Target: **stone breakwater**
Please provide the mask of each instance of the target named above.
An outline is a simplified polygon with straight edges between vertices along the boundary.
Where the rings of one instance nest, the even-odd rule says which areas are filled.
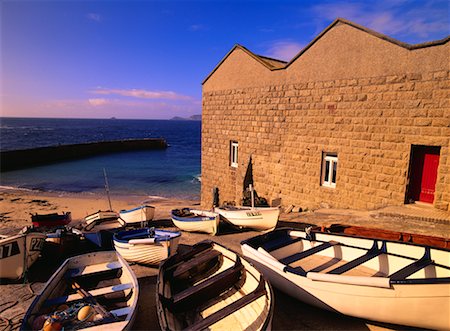
[[[62,145],[10,151],[6,151],[0,152],[0,171],[10,171],[39,165],[48,164],[69,160],[77,159],[104,154],[128,151],[136,150],[157,149],[164,149],[168,147],[166,140],[162,138],[149,138],[147,139],[137,139],[110,141],[104,141],[78,144]]]

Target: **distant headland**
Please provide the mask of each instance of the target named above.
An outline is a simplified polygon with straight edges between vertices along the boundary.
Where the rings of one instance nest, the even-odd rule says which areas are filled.
[[[176,116],[172,118],[171,119],[171,120],[188,121],[201,121],[202,117],[202,115],[193,115],[187,118]]]

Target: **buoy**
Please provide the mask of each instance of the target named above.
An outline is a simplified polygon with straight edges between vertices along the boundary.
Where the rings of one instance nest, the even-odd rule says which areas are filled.
[[[78,320],[83,321],[91,321],[93,320],[95,316],[95,312],[93,307],[89,305],[86,305],[79,310],[77,316]]]
[[[62,330],[62,325],[59,320],[58,320],[52,316],[46,320],[43,327],[43,331],[58,331]]]

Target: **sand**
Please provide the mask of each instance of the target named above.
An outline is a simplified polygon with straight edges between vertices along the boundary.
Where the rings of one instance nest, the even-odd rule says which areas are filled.
[[[1,189],[0,194],[0,234],[13,234],[23,227],[31,225],[30,213],[45,213],[71,211],[75,223],[81,221],[83,217],[99,210],[109,209],[106,196],[75,194],[59,194]],[[272,327],[276,330],[397,330],[398,326],[386,325],[348,317],[309,306],[274,289],[275,293],[275,308]],[[42,288],[50,276],[61,262],[51,257],[44,256],[31,267],[26,281],[4,283],[0,285],[0,331],[18,329],[22,318],[35,296]],[[136,265],[132,265],[140,286],[140,294],[137,317],[133,327],[134,330],[159,330],[155,302],[155,289],[157,274],[157,268]],[[114,210],[127,209],[145,202],[156,207],[154,226],[176,230],[170,220],[170,210],[174,208],[198,206],[199,202],[195,201],[153,198],[138,196],[117,197],[113,196],[111,202]],[[365,214],[331,214],[333,213],[300,213],[294,218],[292,214],[283,216],[284,221],[279,221],[279,226],[295,226],[301,228],[309,224],[330,224],[340,220],[349,223],[353,220],[357,224],[374,222]],[[204,234],[182,233],[181,245],[190,245],[206,239],[211,239],[235,251],[240,253],[240,242],[259,233],[252,231],[238,231],[221,227],[220,235],[214,237]]]

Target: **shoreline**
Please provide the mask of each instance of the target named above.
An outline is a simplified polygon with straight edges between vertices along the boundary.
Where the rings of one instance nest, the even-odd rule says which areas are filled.
[[[8,234],[26,226],[31,226],[31,214],[38,213],[38,214],[72,212],[72,223],[76,223],[83,220],[85,216],[101,210],[109,210],[109,205],[106,193],[101,194],[84,192],[80,193],[62,192],[52,192],[11,188],[2,186],[0,189],[0,234]],[[169,219],[171,210],[177,208],[193,206],[199,206],[200,200],[194,200],[143,195],[124,195],[110,194],[111,204],[114,211],[119,211],[123,209],[130,209],[145,203],[156,207],[155,212],[155,219]]]

